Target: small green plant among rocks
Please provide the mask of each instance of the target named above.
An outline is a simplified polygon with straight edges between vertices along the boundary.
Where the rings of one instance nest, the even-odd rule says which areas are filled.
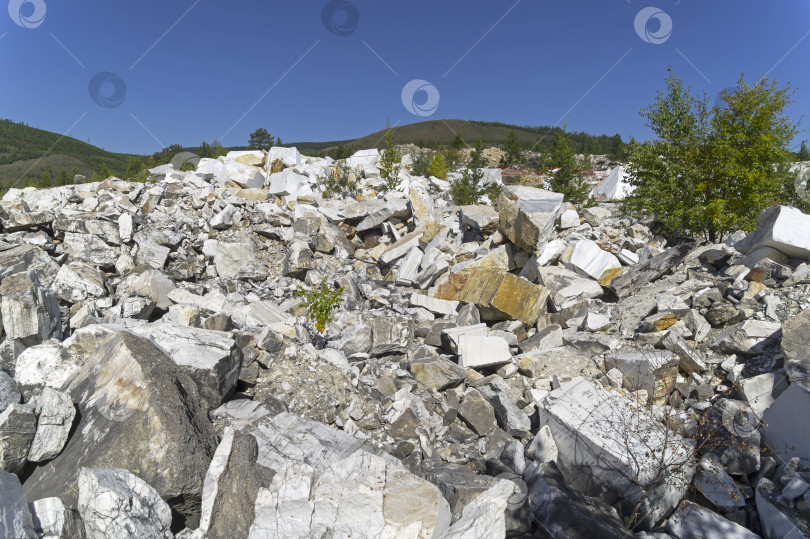
[[[386,147],[380,160],[379,165],[380,173],[386,184],[386,189],[391,190],[395,189],[399,184],[399,176],[401,159],[402,157],[397,147],[394,137],[394,130],[388,125],[385,134],[385,139]]]
[[[481,196],[486,195],[493,204],[500,195],[502,189],[500,185],[495,183],[490,183],[483,187],[480,187],[480,183],[484,176],[483,166],[485,165],[485,160],[483,156],[483,144],[479,139],[476,143],[475,148],[471,154],[471,160],[466,169],[462,171],[462,177],[450,182],[450,194],[453,201],[456,205],[472,205],[477,204]]]
[[[327,285],[326,280],[323,280],[319,286],[309,291],[300,286],[296,294],[304,298],[303,306],[306,308],[308,317],[314,324],[319,333],[323,333],[328,322],[336,320],[332,312],[343,302],[342,294],[344,290],[342,287],[332,288]]]
[[[345,161],[339,165],[336,170],[331,170],[323,183],[324,189],[324,197],[329,198],[347,193],[353,197],[361,192],[360,182]]]

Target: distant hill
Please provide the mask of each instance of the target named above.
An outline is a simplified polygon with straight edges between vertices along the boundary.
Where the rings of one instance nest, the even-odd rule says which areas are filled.
[[[23,186],[28,181],[38,184],[44,173],[48,173],[54,183],[62,170],[72,178],[73,169],[88,177],[99,173],[104,166],[112,175],[134,178],[136,173],[145,174],[144,167],[167,163],[177,152],[186,151],[203,155],[203,149],[194,147],[185,148],[179,145],[172,145],[151,156],[109,152],[86,142],[9,120],[0,120],[0,189]],[[411,144],[434,148],[449,144],[457,133],[469,147],[479,138],[487,146],[502,146],[511,131],[515,132],[525,149],[544,151],[551,143],[558,128],[519,126],[501,123],[459,120],[427,120],[426,121],[395,127],[395,139],[398,144]],[[317,155],[332,151],[342,145],[344,152],[375,147],[382,148],[384,144],[384,129],[360,138],[337,141],[284,143],[284,146],[295,146],[305,155]],[[579,153],[603,154],[608,153],[617,135],[592,135],[581,132],[568,133],[571,143]],[[134,156],[142,164],[127,173],[129,162]]]
[[[70,174],[75,166],[79,173],[88,176],[99,172],[104,165],[111,173],[121,175],[126,169],[131,155],[109,152],[85,142],[76,139],[7,120],[0,120],[0,187],[23,186],[28,179],[37,182],[46,171],[54,181],[62,170]]]
[[[447,145],[457,133],[471,147],[479,137],[486,146],[499,146],[505,143],[510,132],[514,131],[526,149],[537,149],[542,150],[549,147],[558,128],[547,126],[519,126],[496,122],[457,120],[432,120],[394,127],[395,139],[398,144],[413,144],[429,147]],[[362,149],[376,147],[381,149],[384,145],[384,129],[357,139],[325,142],[299,142],[289,144],[297,147],[302,153],[313,154],[329,150],[341,146]],[[572,144],[579,153],[587,152],[594,154],[607,153],[615,135],[593,135],[582,132],[568,132]]]

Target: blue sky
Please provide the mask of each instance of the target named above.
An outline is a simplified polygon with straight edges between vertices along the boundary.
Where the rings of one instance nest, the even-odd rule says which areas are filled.
[[[799,90],[789,112],[795,120],[807,115],[801,128],[810,128],[810,2],[799,0],[683,0],[501,1],[445,0],[398,2],[387,0],[216,1],[212,0],[81,0],[10,0],[8,14],[0,12],[0,116],[75,137],[116,152],[151,153],[171,143],[190,145],[218,139],[226,146],[245,145],[250,132],[260,126],[286,141],[351,139],[383,128],[387,119],[393,124],[447,118],[499,121],[524,125],[567,124],[569,130],[650,137],[637,109],[652,102],[670,67],[691,86],[712,96],[735,83],[743,71],[750,82],[766,74]],[[423,91],[403,100],[403,88],[417,78],[439,105],[414,114],[428,95]],[[94,78],[105,82],[89,88]],[[810,138],[806,131],[796,141]]]

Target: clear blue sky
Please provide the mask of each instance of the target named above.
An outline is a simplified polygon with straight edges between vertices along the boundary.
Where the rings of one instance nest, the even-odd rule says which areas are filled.
[[[444,0],[397,2],[387,0],[313,1],[115,0],[11,0],[8,15],[0,10],[0,116],[82,139],[115,152],[151,153],[168,144],[194,145],[219,138],[225,146],[245,145],[250,131],[262,126],[285,141],[351,139],[381,129],[386,123],[405,124],[428,119],[454,118],[549,126],[565,121],[569,130],[650,137],[637,109],[651,102],[663,83],[668,65],[691,86],[712,96],[735,83],[742,71],[750,82],[766,74],[799,89],[790,113],[810,130],[810,4],[805,0],[680,0],[502,1]],[[433,85],[439,106],[422,118],[406,110],[401,93],[407,82],[419,78]],[[113,99],[118,106],[99,106],[87,89],[98,72],[112,73],[95,93],[96,100]],[[635,22],[640,10],[654,5],[653,16],[637,33]],[[116,97],[113,82],[127,85]],[[417,105],[428,96],[418,91]],[[796,139],[810,138],[808,131]]]

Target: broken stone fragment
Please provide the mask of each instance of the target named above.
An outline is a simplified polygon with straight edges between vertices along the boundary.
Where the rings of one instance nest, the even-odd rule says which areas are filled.
[[[407,366],[413,377],[421,384],[427,387],[441,391],[450,387],[454,387],[463,381],[466,377],[466,370],[455,363],[445,358],[439,357],[434,358],[427,358],[410,361]]]
[[[53,291],[42,286],[34,272],[17,274],[4,278],[0,284],[0,310],[2,314],[3,326],[7,338],[17,341],[26,346],[33,346],[51,338],[61,336],[61,315],[59,310],[57,296]]]
[[[756,320],[747,320],[738,324],[731,326],[715,337],[711,344],[712,347],[728,353],[738,353],[748,355],[754,355],[762,353],[768,346],[775,346],[781,336],[781,325],[777,322],[771,322]]]
[[[34,530],[38,537],[44,537],[56,539],[67,539],[84,536],[84,528],[80,518],[78,512],[65,506],[59,498],[53,497],[37,500],[28,504],[32,517]]]
[[[102,468],[85,468],[80,469],[78,475],[78,507],[88,539],[123,536],[165,538],[173,538],[170,528],[172,519],[171,510],[155,489],[143,480],[124,469]]]
[[[469,205],[459,207],[459,222],[463,225],[487,235],[496,231],[499,225],[499,212],[490,206],[484,205]]]
[[[636,412],[633,404],[618,394],[607,391],[579,376],[562,387],[553,391],[538,406],[540,423],[548,425],[559,451],[559,465],[568,483],[586,494],[598,495],[606,502],[619,508],[623,515],[631,514],[640,503],[639,527],[648,529],[659,522],[681,499],[689,485],[694,470],[688,462],[693,449],[689,441],[665,430],[654,416]],[[661,461],[668,467],[667,479],[662,482],[657,480]]]
[[[45,387],[36,399],[36,412],[38,416],[36,431],[27,457],[30,462],[40,462],[52,459],[60,452],[67,442],[70,431],[74,421],[76,411],[72,401],[68,395],[60,391]]]
[[[105,274],[96,268],[79,260],[63,265],[60,269],[52,286],[60,299],[72,303],[76,303],[91,298],[103,297],[107,294]]]
[[[529,503],[532,521],[551,538],[588,539],[595,537],[615,539],[632,539],[634,535],[624,524],[614,508],[597,498],[588,498],[568,485],[556,463],[552,461],[539,463],[529,469],[525,475],[529,490]]]
[[[209,538],[247,537],[254,519],[254,507],[259,489],[269,484],[273,477],[273,471],[256,463],[258,448],[256,440],[250,433],[236,432],[230,428],[226,428],[206,474],[203,487],[200,526],[195,532]]]
[[[604,250],[595,242],[591,240],[580,240],[562,256],[561,261],[567,268],[582,275],[598,281],[606,271],[622,267],[620,261],[612,254]]]
[[[477,269],[479,270],[463,270],[450,276],[447,282],[441,285],[436,292],[436,297],[441,299],[459,301],[475,304],[479,308],[482,320],[503,320],[512,319],[521,321],[527,326],[533,326],[540,315],[545,313],[550,292],[547,288],[533,284],[526,280],[509,273],[501,271]]]
[[[734,244],[734,248],[746,255],[762,247],[770,247],[778,250],[790,257],[807,260],[810,256],[810,239],[806,232],[810,227],[810,215],[806,215],[796,208],[785,206],[771,206],[760,213],[756,230],[740,241]]]
[[[690,251],[696,247],[697,243],[685,243],[669,249],[663,253],[652,258],[648,261],[631,267],[610,281],[609,285],[610,289],[620,301],[634,294],[650,282],[660,278],[678,266]]]
[[[0,533],[3,537],[12,538],[32,538],[39,537],[36,533],[31,513],[19,479],[15,474],[0,468],[0,506],[2,510],[0,514]]]
[[[185,516],[198,515],[203,478],[216,446],[216,437],[200,398],[196,383],[155,344],[149,339],[122,331],[91,353],[87,362],[64,389],[78,405],[80,421],[62,452],[46,465],[36,468],[25,484],[26,494],[33,499],[58,495],[69,507],[77,504],[77,468],[110,465],[138,472],[164,499],[171,500],[174,510]]]
[[[504,189],[498,202],[500,208],[499,217],[500,230],[514,244],[523,250],[537,254],[541,252],[548,241],[563,203],[563,195],[542,189],[523,186],[510,186]]]
[[[500,366],[511,361],[512,356],[507,341],[500,337],[496,336],[470,335],[461,335],[459,338],[459,365],[466,368],[488,368]]]
[[[674,388],[677,374],[678,357],[670,351],[654,351],[617,354],[605,359],[605,370],[616,368],[622,373],[623,387],[631,391],[643,390],[647,392],[650,401],[660,405],[664,404]]]
[[[720,539],[756,539],[760,536],[706,508],[685,499],[675,511],[667,523],[666,530],[675,537],[682,538]]]
[[[485,436],[494,429],[497,425],[493,407],[489,403],[476,389],[469,389],[464,396],[458,410],[459,416],[474,432],[480,436]]]
[[[256,258],[256,254],[253,242],[241,241],[230,241],[206,240],[203,246],[203,252],[207,257],[212,258],[219,276],[225,278],[234,278],[238,273],[241,268]]]
[[[36,432],[36,416],[30,406],[12,403],[0,415],[0,468],[13,473],[20,473],[26,461],[31,444]]]

